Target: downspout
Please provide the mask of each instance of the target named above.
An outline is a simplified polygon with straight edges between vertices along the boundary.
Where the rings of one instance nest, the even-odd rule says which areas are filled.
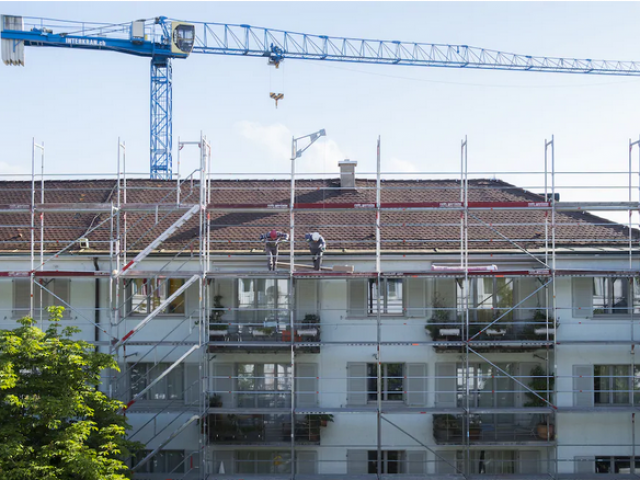
[[[99,279],[97,276],[95,279],[95,290],[94,319],[94,341],[96,345],[96,349],[98,348],[97,343],[98,345],[100,333],[100,286]],[[93,262],[96,272],[100,270],[98,262],[98,257],[93,257]]]

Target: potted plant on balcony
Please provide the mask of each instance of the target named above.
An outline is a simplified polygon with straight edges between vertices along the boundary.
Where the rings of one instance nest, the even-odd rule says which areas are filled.
[[[296,333],[301,336],[315,336],[319,335],[320,325],[320,319],[318,315],[314,314],[306,314],[302,322],[302,328]]]
[[[275,327],[260,327],[253,330],[254,336],[270,336],[274,334],[275,332]]]
[[[556,329],[560,324],[551,317],[547,318],[545,310],[537,308],[532,319],[527,323],[522,331],[522,338],[526,340],[543,340],[554,335],[554,321]]]
[[[434,297],[433,304],[432,315],[425,326],[425,330],[428,331],[431,336],[432,340],[436,341],[444,337],[460,337],[460,329],[453,324],[450,328],[447,324],[449,323],[449,311],[446,309],[444,299],[437,295]]]
[[[461,440],[462,436],[461,421],[455,415],[449,414],[433,414],[433,434],[435,441],[439,440],[445,442],[457,441]]]
[[[307,414],[306,419],[306,425],[308,429],[310,441],[320,441],[320,428],[327,426],[329,422],[334,422],[334,416],[331,414]]]
[[[554,377],[548,375],[540,365],[536,365],[529,373],[531,378],[528,384],[530,391],[526,391],[525,394],[529,400],[523,405],[526,407],[549,407],[550,392],[554,387]],[[550,423],[551,416],[547,414],[541,414],[540,422],[536,425],[536,430],[539,438],[547,440],[553,438],[554,434],[554,424]]]
[[[228,333],[228,324],[222,322],[222,318],[225,313],[223,310],[224,307],[221,302],[223,295],[215,295],[214,298],[213,308],[209,315],[209,330],[211,336],[226,336]]]

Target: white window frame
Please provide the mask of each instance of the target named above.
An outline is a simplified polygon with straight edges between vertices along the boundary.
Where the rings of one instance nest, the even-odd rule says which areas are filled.
[[[612,456],[604,455],[602,456],[596,456],[594,460],[595,473],[597,474],[601,473],[606,474],[627,474],[636,475],[640,470],[640,457],[628,456],[617,456],[619,455]],[[616,465],[616,461],[628,461],[630,465],[630,470],[628,473],[626,472],[615,471]],[[598,472],[598,462],[609,462],[609,472]]]
[[[593,304],[593,315],[599,317],[604,317],[627,316],[631,313],[640,313],[640,277],[593,277],[593,284],[592,300]],[[626,307],[615,307],[612,301],[615,297],[615,283],[619,281],[623,284],[622,298],[626,299]],[[595,299],[602,298],[600,305]]]
[[[130,279],[126,286],[126,303],[128,315],[146,317],[151,313],[164,301],[172,294],[171,289],[171,282],[176,281],[181,282],[176,286],[175,291],[184,285],[185,279],[169,278],[155,278]],[[158,314],[161,316],[185,317],[187,312],[186,297],[186,291],[184,291],[172,302],[181,308],[182,312],[170,312],[171,305]],[[143,290],[147,289],[147,294],[135,295],[134,289],[139,282]],[[146,300],[146,308],[133,307],[137,299],[141,303]],[[153,295],[156,291],[160,291],[159,295]],[[153,286],[155,282],[156,287]],[[154,298],[156,305],[154,305]]]
[[[600,405],[604,406],[611,405],[635,405],[640,404],[640,366],[634,366],[627,364],[597,364],[593,366],[593,375],[594,405]],[[624,367],[628,369],[626,378],[615,374],[614,368]],[[622,392],[627,397],[625,402],[616,402],[615,399],[616,392]],[[616,381],[626,382],[626,389],[622,390],[615,390]],[[608,369],[606,375],[598,375],[597,368],[599,367]],[[603,378],[607,383],[606,388],[601,389],[599,383],[603,382]],[[601,397],[603,395],[607,397],[604,402]],[[636,400],[635,396],[638,396],[638,400]],[[634,369],[632,374],[632,368]]]
[[[187,457],[184,450],[161,450],[137,471],[141,474],[149,473],[178,474],[184,474],[186,469],[186,461]],[[138,452],[135,458],[134,464],[140,461],[148,455],[152,450],[143,450]],[[176,463],[175,467],[171,468],[170,460],[173,455],[181,456],[181,461]]]
[[[184,401],[185,395],[184,389],[185,377],[185,371],[184,364],[177,365],[157,384],[142,396],[139,400],[144,401],[163,401],[167,402],[176,401]],[[172,364],[170,363],[160,363],[156,364],[149,362],[142,362],[129,365],[127,371],[127,379],[129,383],[128,393],[131,398],[137,393],[144,389]],[[132,368],[144,369],[140,376],[144,376],[144,382],[136,381],[132,378]],[[169,398],[172,394],[168,388],[168,383],[171,378],[173,380],[175,392],[173,398]],[[156,395],[163,395],[167,398],[152,398]]]
[[[401,317],[405,316],[406,310],[406,300],[404,279],[399,278],[368,278],[366,285],[366,308],[367,316],[377,316],[378,306],[377,283],[379,279],[384,294],[380,299],[380,314],[384,316],[395,317]],[[401,298],[394,300],[390,300],[390,284],[395,285],[396,295]],[[392,310],[388,311],[391,305]],[[397,302],[400,302],[399,307]]]
[[[275,327],[283,322],[283,330],[289,323],[289,302],[288,281],[285,279],[275,279],[239,278],[237,284],[237,296],[238,314],[241,318],[245,317],[244,323],[265,324],[263,325]],[[269,288],[274,288],[273,299],[273,306],[267,307],[267,293]],[[250,294],[251,297],[250,302],[243,302],[242,294]],[[281,290],[286,287],[286,293],[282,299]],[[248,281],[251,286],[251,291],[247,290],[246,288]],[[260,302],[261,295],[265,298]],[[250,322],[245,322],[247,317]],[[269,284],[273,281],[273,285]],[[264,284],[264,288],[260,287]]]
[[[515,278],[511,277],[497,277],[478,277],[469,279],[469,317],[471,322],[478,322],[481,313],[489,312],[490,322],[502,316],[500,322],[512,321],[514,317],[514,309],[516,294],[516,285]],[[464,299],[462,293],[462,278],[456,278],[456,299],[457,315],[459,319],[464,315]],[[492,289],[490,294],[480,305],[478,293],[479,288],[478,281],[492,280]],[[511,301],[509,306],[500,306],[498,299],[500,293],[507,286],[511,286]],[[505,283],[501,288],[498,284],[504,279]],[[492,300],[490,306],[488,300]]]
[[[288,363],[281,362],[265,363],[238,362],[235,366],[237,385],[236,389],[237,405],[240,406],[242,396],[246,396],[248,400],[249,406],[245,403],[242,408],[267,408],[261,401],[266,402],[268,396],[272,396],[274,404],[272,408],[280,408],[277,402],[284,402],[281,408],[288,408],[291,404],[291,371],[287,372],[292,368]],[[246,377],[246,379],[253,381],[251,389],[242,389],[242,383],[245,379],[240,377],[241,365],[253,365],[254,377]],[[265,365],[273,365],[273,375],[266,376],[265,369]],[[281,369],[284,375],[277,375]],[[283,398],[279,400],[279,396]]]
[[[381,363],[381,380],[383,384],[381,389],[382,401],[388,403],[397,403],[404,402],[404,392],[406,387],[405,380],[405,376],[406,364],[398,362]],[[368,403],[372,403],[377,401],[377,384],[378,380],[377,373],[377,363],[367,363],[367,377],[366,381],[367,399]],[[399,399],[389,399],[389,395],[398,395],[398,391],[389,391],[389,383],[390,377],[388,373],[388,369],[389,365],[401,365],[401,370],[400,379],[402,383],[401,386],[402,387],[399,393],[400,397]],[[369,383],[375,381],[376,389],[372,391],[369,387]],[[369,372],[371,368],[375,369],[376,374],[371,376]],[[391,379],[396,380],[398,377],[391,376]]]
[[[407,455],[405,450],[381,450],[382,456],[381,464],[382,468],[381,474],[403,474],[407,470],[406,467]],[[378,450],[367,450],[367,474],[377,474],[377,459]],[[389,454],[392,452],[398,454],[398,458],[396,461],[398,468],[398,472],[389,473],[389,464],[393,461],[389,459]]]

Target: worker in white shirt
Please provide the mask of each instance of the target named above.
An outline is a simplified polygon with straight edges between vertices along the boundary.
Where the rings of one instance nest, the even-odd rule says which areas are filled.
[[[305,239],[308,243],[309,247],[313,260],[314,269],[318,271],[321,269],[322,257],[323,253],[326,248],[326,243],[323,237],[317,231],[312,233],[308,233],[305,235]]]

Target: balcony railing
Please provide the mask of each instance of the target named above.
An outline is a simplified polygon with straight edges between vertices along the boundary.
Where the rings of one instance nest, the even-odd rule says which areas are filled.
[[[486,443],[511,443],[552,442],[555,438],[555,422],[552,416],[541,414],[533,414],[520,413],[516,414],[491,414],[471,415],[468,423],[465,415],[437,414],[433,416],[433,435],[437,444],[463,444],[467,442],[479,444]]]
[[[534,320],[514,322],[470,322],[468,332],[464,322],[442,321],[431,319],[426,323],[425,330],[434,342],[439,342],[433,345],[437,353],[448,353],[462,351],[466,348],[467,343],[474,350],[481,352],[499,351],[504,352],[526,352],[533,351],[543,348],[553,348],[554,340],[554,327],[552,322],[543,322]]]
[[[214,444],[243,445],[258,445],[287,443],[291,441],[292,430],[291,425],[291,416],[286,414],[210,414],[205,417],[209,441]],[[305,444],[320,444],[321,422],[312,415],[295,415],[294,432],[296,443]]]
[[[219,324],[210,327],[209,352],[231,352],[239,350],[250,353],[266,353],[282,351],[290,348],[293,343],[295,349],[303,353],[320,353],[320,348],[317,344],[320,340],[320,325],[297,325],[292,336],[290,328],[282,324],[270,324],[266,323],[262,325],[254,324],[229,325],[224,328]]]

